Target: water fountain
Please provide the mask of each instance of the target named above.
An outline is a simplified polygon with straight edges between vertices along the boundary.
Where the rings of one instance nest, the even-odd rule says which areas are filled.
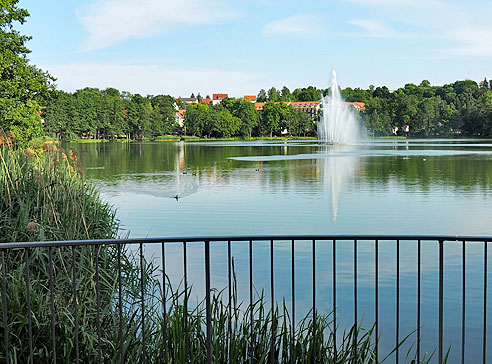
[[[352,109],[346,105],[341,95],[338,85],[335,68],[333,68],[331,82],[331,95],[323,96],[321,100],[322,104],[322,116],[318,124],[318,138],[321,142],[329,144],[350,144],[355,142],[362,137],[356,115]]]

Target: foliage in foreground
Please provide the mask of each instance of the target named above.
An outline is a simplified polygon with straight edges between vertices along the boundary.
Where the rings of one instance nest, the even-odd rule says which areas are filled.
[[[28,11],[17,6],[18,0],[1,0],[0,6],[0,128],[7,132],[13,132],[20,143],[26,143],[33,138],[43,135],[43,128],[39,113],[41,109],[40,105],[48,98],[54,87],[52,83],[54,79],[47,73],[30,64],[27,55],[30,51],[25,44],[32,38],[21,34],[13,28],[14,23],[24,24],[29,15]]]

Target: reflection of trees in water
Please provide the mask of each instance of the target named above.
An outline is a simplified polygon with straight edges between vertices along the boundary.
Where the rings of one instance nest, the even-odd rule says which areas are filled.
[[[375,186],[380,186],[394,181],[408,190],[417,189],[428,190],[435,184],[455,187],[459,189],[470,190],[478,187],[489,190],[492,186],[492,159],[487,155],[428,155],[374,155],[374,149],[370,148],[358,151],[350,150],[348,146],[320,146],[315,143],[309,144],[283,143],[259,144],[242,143],[232,144],[194,143],[117,143],[73,144],[66,146],[74,149],[81,157],[84,167],[104,167],[104,169],[93,169],[84,171],[87,177],[106,181],[119,181],[125,176],[152,173],[170,172],[171,177],[177,179],[177,175],[186,170],[189,174],[195,172],[201,179],[206,176],[207,183],[222,184],[233,184],[237,180],[261,184],[262,188],[267,188],[272,192],[294,191],[298,193],[311,193],[310,186],[329,180],[330,189],[336,190],[338,185],[344,185],[339,180],[344,180],[343,175],[357,174],[356,181]],[[244,156],[294,156],[300,154],[315,154],[313,159],[272,160],[259,162],[233,160],[229,158]],[[161,187],[170,188],[178,194],[197,190],[185,178],[184,182],[165,182]],[[330,156],[320,159],[320,153],[336,153],[344,156]],[[351,163],[360,164],[363,168],[361,173]],[[383,144],[377,146],[379,150]]]
[[[420,189],[426,191],[430,190],[432,185],[447,186],[466,191],[478,188],[489,190],[492,186],[492,158],[481,155],[460,155],[456,156],[415,156],[405,157],[399,156],[377,157],[364,157],[364,172],[359,175],[359,182],[367,183],[374,186],[394,182],[410,190]]]

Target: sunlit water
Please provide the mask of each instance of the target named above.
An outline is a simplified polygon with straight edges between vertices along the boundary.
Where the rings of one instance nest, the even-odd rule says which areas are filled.
[[[120,143],[66,145],[77,151],[87,169],[84,175],[99,187],[103,198],[116,206],[125,233],[132,237],[263,234],[425,234],[492,235],[492,143],[484,140],[381,140],[352,145],[331,146],[310,142]],[[469,244],[467,248],[467,357],[472,363],[481,357],[481,332],[483,293],[483,244]],[[445,249],[445,347],[451,345],[453,363],[461,354],[461,246],[451,243]],[[427,243],[422,246],[422,351],[433,351],[437,346],[438,311],[437,306],[437,243]],[[395,242],[381,242],[379,279],[381,339],[382,349],[389,350],[395,341]],[[401,307],[400,339],[416,329],[416,243],[402,242],[400,275]],[[337,245],[337,308],[341,327],[349,327],[353,319],[353,243],[348,242]],[[358,318],[364,317],[364,327],[370,327],[374,320],[374,242],[361,242],[358,248]],[[296,314],[299,318],[311,308],[312,271],[311,242],[300,242],[296,247]],[[332,243],[319,243],[317,247],[317,308],[326,313],[332,312]],[[290,301],[290,242],[277,242],[275,253],[275,296]],[[257,289],[264,289],[269,300],[269,245],[258,242],[253,248],[254,284]],[[231,244],[241,298],[248,298],[248,244],[239,242]],[[203,294],[203,245],[188,247],[188,274],[195,293]],[[223,288],[227,286],[227,255],[223,244],[212,244],[212,287]],[[167,272],[176,285],[183,275],[181,246],[169,246],[166,252]],[[161,253],[157,247],[146,246],[146,255],[160,261]],[[402,352],[402,359],[410,344]]]

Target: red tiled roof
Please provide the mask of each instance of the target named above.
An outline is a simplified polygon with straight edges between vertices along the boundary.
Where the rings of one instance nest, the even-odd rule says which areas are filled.
[[[366,109],[365,107],[365,103],[361,102],[345,102],[346,105],[351,105],[360,110],[364,110]]]
[[[222,100],[228,97],[228,94],[213,94],[213,100]]]
[[[254,95],[244,95],[244,99],[247,99],[253,102],[255,102],[257,97]]]
[[[202,98],[202,102],[209,104],[210,104],[211,100],[210,98]]]
[[[262,102],[264,103],[255,103],[256,110],[263,110],[263,106],[267,103]]]
[[[186,111],[185,109],[181,109],[177,111],[177,114],[179,114],[179,116],[184,117],[184,116],[186,112]]]

